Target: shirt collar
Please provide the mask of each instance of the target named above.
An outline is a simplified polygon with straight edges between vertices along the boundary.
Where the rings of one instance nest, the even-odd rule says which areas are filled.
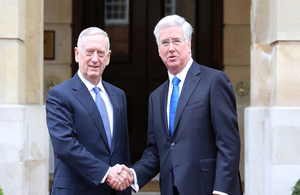
[[[175,77],[175,76],[179,78],[180,79],[180,83],[184,83],[187,73],[190,68],[192,64],[193,60],[191,57],[190,59],[185,67],[181,72],[176,75],[172,75],[168,70],[169,81],[171,85],[172,83],[173,77]]]
[[[86,79],[85,79],[79,69],[78,71],[78,75],[81,80],[85,85],[89,91],[92,91],[95,86],[94,84],[93,84]],[[102,77],[101,77],[99,82],[96,86],[98,86],[102,92],[105,92],[105,90],[102,83]]]

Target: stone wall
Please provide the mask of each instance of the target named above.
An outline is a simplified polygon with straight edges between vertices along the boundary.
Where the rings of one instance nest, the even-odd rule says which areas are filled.
[[[57,1],[49,0],[44,0],[45,7],[44,18],[44,31],[54,31],[55,36],[54,49],[54,59],[44,60],[44,83],[45,87],[43,92],[44,96],[44,101],[46,96],[47,90],[47,86],[51,85],[54,83],[58,84],[63,82],[68,79],[71,78],[72,74],[71,66],[72,60],[72,53],[74,52],[74,48],[72,48],[72,26],[71,28],[72,20],[72,0]]]
[[[23,194],[25,195],[48,194],[48,181],[49,173],[48,168],[49,144],[48,140],[49,138],[45,123],[45,107],[37,105],[36,106],[28,105],[30,106],[22,105],[9,105],[0,105],[0,130],[1,134],[0,145],[0,183],[5,195],[14,195]]]
[[[241,151],[240,166],[241,178],[244,182],[244,117],[244,109],[250,105],[250,46],[251,42],[250,27],[250,10],[251,0],[224,0],[224,37],[223,35],[224,43],[224,71],[227,73],[235,91],[236,100],[237,104],[237,109],[239,128],[241,140]]]
[[[21,194],[28,195],[38,195],[48,194],[48,179],[49,137],[46,130],[45,113],[45,107],[43,104],[43,74],[44,70],[43,63],[43,17],[44,5],[42,0],[20,0],[18,1],[0,1],[1,12],[0,13],[0,57],[1,61],[0,70],[0,133],[1,137],[0,142],[0,184],[3,189],[5,195],[16,195]]]
[[[245,191],[246,195],[253,194],[259,195],[268,194],[276,195],[287,194],[292,194],[292,188],[300,177],[300,155],[299,144],[300,124],[299,120],[300,108],[300,70],[299,66],[300,54],[300,36],[299,32],[300,28],[300,13],[296,10],[300,6],[300,2],[296,0],[292,0],[288,3],[283,0],[274,1],[270,0],[252,0],[251,15],[251,102],[251,106],[246,109],[245,114]]]
[[[57,1],[49,0],[44,0],[44,4],[45,9],[44,16],[44,31],[54,31],[55,38],[54,41],[54,59],[50,59],[44,60],[44,89],[43,93],[45,101],[48,90],[55,85],[61,83],[70,78],[71,78],[72,74],[71,66],[72,60],[72,53],[74,52],[74,48],[72,48],[72,26],[71,28],[72,20],[72,0]],[[49,169],[49,173],[52,174],[54,173],[54,159],[53,148],[50,140],[49,139],[50,144]]]

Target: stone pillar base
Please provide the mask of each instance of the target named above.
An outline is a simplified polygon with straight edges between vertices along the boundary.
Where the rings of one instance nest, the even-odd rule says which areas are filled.
[[[45,105],[0,105],[0,174],[0,183],[5,195],[44,195],[48,194],[49,172],[49,137],[46,126],[45,111]]]
[[[273,195],[292,194],[292,188],[299,179],[300,177],[300,119],[300,107],[250,107],[245,109],[245,195],[260,195],[271,194]]]

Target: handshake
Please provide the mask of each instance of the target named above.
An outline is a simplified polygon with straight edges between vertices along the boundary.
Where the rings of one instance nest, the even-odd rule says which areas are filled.
[[[116,164],[115,166],[111,167],[111,168],[107,176],[106,181],[111,188],[120,191],[122,191],[129,187],[134,181],[134,176],[132,172],[129,168],[124,165],[122,165]]]

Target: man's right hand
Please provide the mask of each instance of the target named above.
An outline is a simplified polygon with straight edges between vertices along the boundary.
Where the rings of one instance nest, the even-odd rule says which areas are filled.
[[[116,164],[115,166],[111,167],[111,168],[106,179],[106,181],[110,187],[119,191],[122,191],[129,187],[133,182],[133,174],[129,168],[124,165],[122,165]]]

